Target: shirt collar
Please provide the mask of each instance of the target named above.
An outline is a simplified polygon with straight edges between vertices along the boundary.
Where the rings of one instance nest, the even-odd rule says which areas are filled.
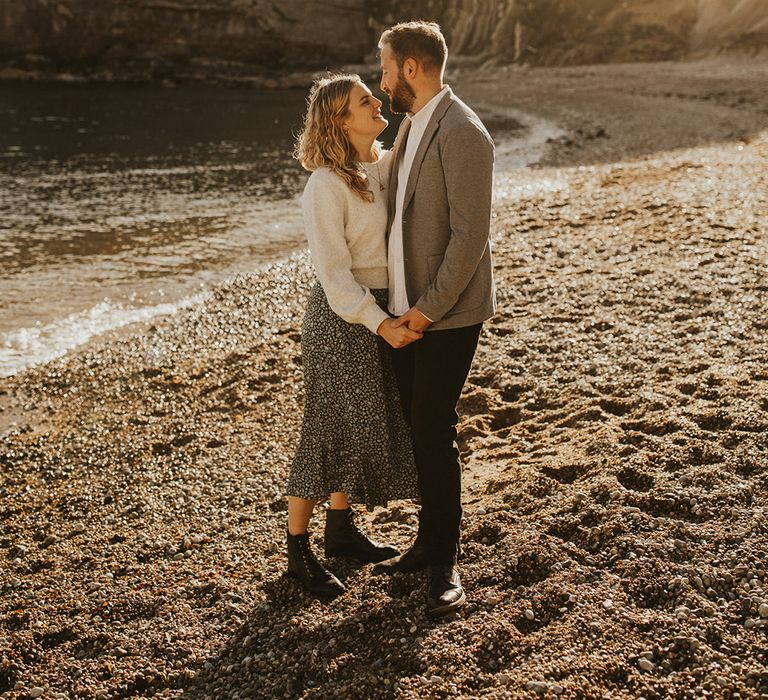
[[[412,128],[418,126],[425,126],[431,117],[440,99],[447,93],[449,88],[448,85],[444,85],[442,89],[435,95],[416,113],[407,115],[411,121]]]

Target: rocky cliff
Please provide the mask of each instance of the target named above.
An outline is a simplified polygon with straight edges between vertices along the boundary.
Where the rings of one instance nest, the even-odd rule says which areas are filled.
[[[395,21],[418,17],[437,20],[446,30],[452,54],[500,63],[551,64],[670,59],[733,48],[756,50],[768,45],[768,2],[764,0],[420,0],[337,0],[320,2],[249,0],[0,0],[0,76],[70,74],[102,78],[183,78],[238,77],[323,68],[370,60],[378,31]]]
[[[230,75],[235,76],[264,71],[309,68],[357,61],[370,47],[370,29],[364,0],[336,0],[310,3],[292,0],[97,0],[0,0],[0,65],[11,68],[49,70],[102,77],[142,77]]]

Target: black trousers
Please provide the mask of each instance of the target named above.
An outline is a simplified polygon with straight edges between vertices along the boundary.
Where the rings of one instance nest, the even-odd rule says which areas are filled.
[[[481,323],[470,327],[426,332],[423,338],[401,349],[393,350],[393,361],[404,411],[412,430],[421,504],[418,539],[423,541],[431,564],[454,564],[460,552],[461,494],[461,468],[458,447],[456,443],[458,418],[456,406],[471,366],[482,327]]]

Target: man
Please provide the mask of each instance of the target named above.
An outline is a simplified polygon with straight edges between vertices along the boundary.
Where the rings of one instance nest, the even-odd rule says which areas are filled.
[[[475,352],[482,325],[496,310],[489,237],[495,145],[479,118],[442,83],[448,50],[438,24],[412,21],[396,25],[382,34],[379,44],[382,72],[381,89],[389,96],[392,112],[407,114],[396,137],[389,188],[388,256],[390,293],[389,310],[394,317],[390,322],[424,334],[422,339],[392,352],[405,414],[411,423],[421,499],[418,534],[412,547],[403,554],[378,565],[377,571],[396,572],[428,571],[427,614],[438,617],[464,606],[465,595],[456,566],[460,551],[461,469],[456,442],[457,404]]]

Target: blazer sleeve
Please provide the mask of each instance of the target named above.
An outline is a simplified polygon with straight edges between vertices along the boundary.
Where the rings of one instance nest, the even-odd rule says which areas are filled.
[[[495,156],[493,141],[482,127],[469,120],[448,132],[442,145],[441,156],[449,208],[450,237],[442,262],[437,271],[435,278],[415,304],[416,308],[434,322],[441,320],[456,303],[475,273],[489,242],[490,223],[493,191],[493,172]]]
[[[345,236],[345,227],[347,203],[344,182],[334,183],[335,175],[317,170],[308,181],[301,198],[303,218],[311,256],[318,279],[325,293],[332,310],[346,322],[363,324],[375,335],[381,322],[390,317],[378,305],[370,290],[356,281],[352,272],[352,260]]]

